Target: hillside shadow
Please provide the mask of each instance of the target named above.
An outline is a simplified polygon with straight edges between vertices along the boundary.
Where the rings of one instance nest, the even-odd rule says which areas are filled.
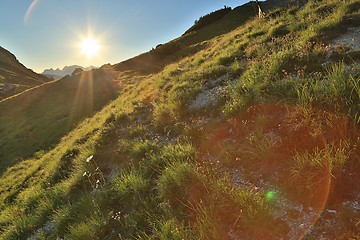
[[[0,139],[0,171],[14,164],[20,159],[31,157],[34,153],[42,150],[46,150],[57,144],[61,138],[74,128],[80,121],[98,111],[110,101],[116,98],[118,86],[117,73],[110,69],[100,69],[91,71],[78,73],[72,76],[68,76],[56,81],[28,91],[0,103],[0,133],[2,137]]]

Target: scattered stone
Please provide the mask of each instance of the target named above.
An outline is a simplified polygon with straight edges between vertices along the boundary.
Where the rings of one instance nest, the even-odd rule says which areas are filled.
[[[1,89],[0,87],[0,94],[5,94],[10,91],[14,89],[15,87],[13,84],[9,83],[5,83]]]
[[[333,213],[336,214],[338,212],[335,210],[327,209],[328,214],[329,213]]]
[[[360,194],[358,194],[357,198],[355,200],[351,201],[348,201],[350,200],[344,202],[343,204],[344,208],[345,206],[350,208],[354,210],[355,211],[360,211]]]
[[[360,27],[349,27],[347,33],[346,33],[335,39],[331,42],[331,44],[333,48],[339,46],[344,47],[348,47],[352,49],[353,50],[360,50]]]
[[[40,232],[50,233],[54,230],[55,226],[54,222],[48,221],[43,227],[38,229],[35,234],[32,235],[27,239],[30,240],[42,239],[39,235]]]
[[[191,111],[198,110],[202,108],[215,106],[218,102],[220,97],[221,92],[224,90],[224,87],[220,86],[208,90],[204,90],[199,94],[198,95],[195,101],[190,104],[189,109]]]

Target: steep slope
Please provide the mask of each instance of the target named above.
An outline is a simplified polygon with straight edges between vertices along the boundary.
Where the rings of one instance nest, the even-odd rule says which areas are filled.
[[[224,6],[224,8],[222,9],[217,10],[199,18],[199,19],[195,21],[194,25],[186,31],[185,31],[184,35],[191,32],[194,32],[203,28],[217,21],[226,15],[232,10],[230,7]]]
[[[15,56],[4,48],[0,47],[0,100],[6,97],[16,94],[32,87],[37,86],[50,81],[50,79],[42,75],[40,75],[27,68],[18,61]]]
[[[254,3],[249,3],[244,5],[243,5],[236,8],[227,13],[224,17],[196,31],[192,31],[183,35],[180,37],[164,44],[160,44],[155,48],[146,53],[140,55],[115,65],[114,68],[119,71],[133,70],[143,73],[150,73],[159,71],[166,65],[179,60],[187,56],[190,56],[203,49],[206,45],[205,41],[219,35],[227,33],[231,31],[242,24],[254,15]]]
[[[256,2],[252,1],[248,3],[230,10],[226,10],[227,14],[216,21],[214,21],[210,24],[206,24],[200,28],[197,28],[195,24],[180,37],[164,44],[160,44],[148,52],[114,65],[114,68],[119,71],[125,71],[129,70],[136,71],[143,73],[152,73],[162,70],[164,66],[173,62],[178,61],[185,57],[190,56],[206,48],[206,41],[220,35],[228,33],[244,23],[255,15],[257,14]],[[284,0],[280,1],[274,0],[269,0],[262,3],[262,7],[267,11],[280,7],[298,3],[304,1],[294,0]],[[195,27],[196,31],[192,31]]]
[[[0,133],[2,137],[0,139],[0,169],[11,165],[18,159],[31,156],[38,151],[47,149],[58,142],[68,131],[74,128],[79,121],[99,110],[111,100],[117,96],[118,82],[118,74],[109,69],[104,68],[87,72],[83,72],[54,81],[26,91],[16,96],[7,99],[0,102]]]
[[[268,12],[265,19],[254,18],[230,32],[207,40],[201,50],[165,66],[163,70],[149,75],[142,75],[131,72],[121,73],[126,79],[121,82],[120,96],[92,117],[85,120],[66,136],[53,149],[18,163],[2,174],[0,184],[0,236],[5,239],[52,239],[56,238],[75,239],[342,239],[360,239],[359,223],[360,188],[358,184],[360,163],[360,69],[356,46],[348,46],[344,38],[360,27],[360,3],[355,0],[343,1],[331,0],[327,1],[314,1]]]

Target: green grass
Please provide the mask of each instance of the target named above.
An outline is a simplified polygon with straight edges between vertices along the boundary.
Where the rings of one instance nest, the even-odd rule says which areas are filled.
[[[286,206],[305,206],[314,208],[320,217],[318,224],[326,229],[319,232],[314,229],[307,237],[319,238],[323,232],[330,240],[339,234],[320,222],[327,221],[326,214],[320,216],[319,203],[314,201],[318,193],[325,194],[323,185],[330,179],[328,203],[340,207],[343,201],[351,201],[357,186],[345,173],[358,177],[359,157],[358,133],[360,96],[358,65],[356,60],[349,71],[349,62],[337,58],[332,63],[327,45],[332,38],[342,33],[345,19],[359,11],[355,1],[310,1],[303,7],[295,5],[288,8],[270,11],[265,19],[250,18],[254,15],[251,5],[236,9],[217,22],[175,40],[160,53],[169,55],[163,61],[155,62],[136,72],[139,66],[128,61],[115,67],[133,71],[117,72],[93,71],[93,94],[87,94],[91,84],[83,84],[80,78],[62,80],[19,95],[0,104],[0,110],[8,114],[0,114],[0,138],[2,172],[0,178],[0,239],[22,239],[32,236],[44,239],[227,239],[231,237],[249,239],[274,239],[287,238],[294,227],[289,218],[301,222],[302,212],[295,207],[289,210]],[[202,92],[221,88],[220,101],[213,106],[192,111],[188,108]],[[344,236],[356,236],[356,223],[351,220],[356,214],[350,211],[339,228]],[[120,91],[115,97],[107,84],[101,86],[102,79],[119,79]],[[60,94],[65,88],[68,95]],[[134,59],[146,58],[147,54]]]
[[[60,80],[23,93],[16,97],[6,100],[0,104],[0,112],[5,113],[0,115],[1,134],[0,145],[2,149],[0,156],[0,168],[2,171],[7,167],[12,165],[20,159],[32,156],[36,152],[42,150],[47,150],[59,142],[62,137],[71,130],[75,128],[78,122],[98,111],[111,100],[116,97],[116,89],[111,82],[112,79],[107,82],[102,82],[92,79],[92,76],[83,76],[76,78],[69,78]],[[106,77],[110,74],[103,72],[99,72],[97,78]]]
[[[349,157],[349,144],[345,142],[341,144],[339,148],[330,145],[325,148],[321,150],[317,148],[314,151],[314,153],[304,152],[306,153],[296,153],[294,157],[294,165],[292,169],[292,173],[294,177],[304,179],[304,176],[301,174],[309,174],[310,171],[313,175],[309,177],[312,178],[317,174],[316,171],[329,171],[330,175],[336,169],[342,169]]]

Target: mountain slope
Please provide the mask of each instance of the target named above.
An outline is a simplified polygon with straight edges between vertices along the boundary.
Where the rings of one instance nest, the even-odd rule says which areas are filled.
[[[3,239],[31,238],[36,239],[243,239],[358,239],[360,235],[359,227],[360,177],[360,129],[360,73],[357,45],[350,48],[343,39],[360,27],[360,3],[355,0],[345,1],[332,0],[328,1],[310,1],[306,3],[268,12],[265,19],[253,18],[230,32],[207,40],[202,49],[168,65],[156,73],[144,75],[123,71],[119,97],[90,118],[85,120],[61,140],[54,148],[18,163],[3,173],[0,180],[0,234]]]
[[[114,65],[114,68],[119,71],[128,71],[126,70],[137,71],[143,73],[151,73],[159,71],[165,66],[188,56],[190,56],[202,50],[206,47],[206,41],[220,35],[228,33],[244,23],[255,15],[257,14],[257,7],[255,2],[252,1],[248,3],[230,10],[226,10],[227,14],[219,19],[194,31],[188,31],[193,28],[194,28],[196,24],[189,29],[180,37],[164,44],[160,44],[148,52]],[[262,3],[262,7],[268,11],[281,6],[285,6],[297,3],[297,0],[285,0],[281,1],[273,0]]]
[[[15,56],[4,48],[0,47],[0,99],[16,94],[32,87],[37,86],[50,81],[50,79],[44,76],[38,74],[27,68],[18,61]]]
[[[2,136],[0,139],[0,169],[11,165],[19,159],[33,155],[35,152],[47,149],[58,142],[68,131],[74,128],[79,121],[99,110],[111,100],[117,96],[118,82],[118,74],[109,69],[101,69],[88,72],[83,72],[54,81],[26,91],[14,97],[9,98],[0,102],[0,132]]]
[[[222,18],[202,28],[197,31],[193,31],[183,35],[176,39],[164,44],[159,44],[156,48],[151,50],[148,52],[114,65],[114,68],[119,71],[124,71],[131,70],[146,73],[150,73],[159,71],[166,65],[179,60],[187,56],[190,56],[203,49],[206,45],[206,41],[212,38],[231,31],[245,22],[253,16],[254,16],[254,7],[253,3],[249,3],[232,10]]]

